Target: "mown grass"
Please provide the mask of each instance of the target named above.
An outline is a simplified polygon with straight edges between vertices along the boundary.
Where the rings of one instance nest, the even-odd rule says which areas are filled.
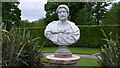
[[[100,52],[99,48],[87,48],[75,47],[70,47],[68,48],[72,53],[76,54],[74,53],[81,54],[91,54],[89,55],[93,54],[98,53]],[[57,47],[44,47],[43,50],[44,53],[53,53],[59,48]]]
[[[77,66],[99,66],[98,61],[97,63],[98,59],[85,57],[80,57],[80,59],[77,64]]]

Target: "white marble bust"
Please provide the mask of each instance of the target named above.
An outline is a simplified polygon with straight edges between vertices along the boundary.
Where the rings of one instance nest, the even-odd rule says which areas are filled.
[[[80,31],[79,28],[75,25],[76,24],[70,21],[68,21],[69,11],[69,10],[68,6],[64,5],[59,5],[56,11],[58,15],[59,19],[58,21],[54,21],[48,24],[45,30],[44,34],[46,38],[50,40],[54,43],[58,45],[68,45],[72,44],[78,40],[79,40],[80,35]]]

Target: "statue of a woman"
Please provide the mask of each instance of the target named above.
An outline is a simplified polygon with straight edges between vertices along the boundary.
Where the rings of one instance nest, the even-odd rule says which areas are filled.
[[[44,33],[45,37],[52,41],[54,43],[58,45],[68,45],[72,44],[78,40],[80,36],[80,32],[79,28],[75,25],[76,24],[70,21],[68,21],[69,11],[69,10],[68,6],[64,5],[60,5],[60,7],[59,5],[56,11],[58,15],[59,19],[58,21],[54,21],[48,24],[46,28]]]

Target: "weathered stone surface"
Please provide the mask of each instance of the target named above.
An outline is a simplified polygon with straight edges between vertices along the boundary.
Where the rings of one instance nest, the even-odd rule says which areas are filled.
[[[80,29],[75,25],[76,24],[72,22],[67,19],[69,15],[69,10],[68,6],[64,5],[59,5],[61,6],[58,6],[57,12],[59,20],[58,21],[54,21],[48,24],[46,27],[44,34],[46,38],[50,40],[54,43],[58,45],[70,45],[74,43],[79,40],[80,34]]]
[[[62,45],[58,47],[60,48],[55,52],[54,57],[63,58],[68,58],[72,57],[72,52],[71,54],[70,50],[66,49],[69,47],[65,45]]]
[[[62,58],[54,57],[54,53],[53,55],[50,55],[46,56],[47,59],[49,63],[56,64],[76,64],[77,62],[80,58],[79,56],[73,55],[71,56],[73,57],[67,58]]]
[[[72,57],[72,53],[56,53],[55,52],[54,57],[63,58],[68,58]]]

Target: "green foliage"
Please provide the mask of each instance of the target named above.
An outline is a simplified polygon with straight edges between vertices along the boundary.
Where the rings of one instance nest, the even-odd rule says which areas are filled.
[[[107,33],[108,36],[109,32],[114,30],[113,34],[115,35],[117,32],[118,31],[114,31],[118,28],[114,27],[108,27],[104,26],[98,27],[93,27],[79,26],[78,24],[78,26],[80,29],[80,39],[75,43],[69,46],[72,47],[92,47],[90,48],[95,47],[93,48],[98,47],[104,46],[102,45],[105,44],[105,41],[101,40],[102,39],[105,37],[103,36],[101,30],[100,32],[100,28],[105,30]],[[41,43],[39,44],[40,46],[42,42],[43,43],[45,40],[46,42],[44,46],[47,47],[53,47],[58,45],[53,44],[51,41],[46,38],[45,39],[44,33],[45,27],[29,27],[27,30],[31,32],[31,34],[34,38],[37,37],[41,37],[41,40],[39,42]],[[114,29],[109,29],[109,28],[113,28]]]
[[[119,9],[120,11],[120,2],[112,4],[112,7],[106,15],[106,19],[104,20],[103,24],[108,25],[109,24],[113,25],[117,25],[120,24],[119,21],[120,13]]]
[[[56,12],[57,4],[58,3],[54,3],[50,2],[46,4],[45,5],[45,11],[47,12],[46,15],[45,22],[46,26],[48,23],[54,21],[52,20],[57,20],[58,19],[57,16]]]
[[[26,29],[28,32],[29,30],[32,37],[33,35],[33,38],[40,37],[40,39],[38,45],[40,45],[40,46],[45,42],[47,42],[43,45],[48,47],[55,46],[55,44],[54,44],[44,36],[44,33],[45,27],[26,27]],[[23,31],[24,29],[25,28],[21,28],[19,29]]]
[[[80,39],[75,43],[70,46],[84,47],[91,47],[89,48],[96,47],[101,47],[102,46],[104,42],[101,40],[103,37],[101,33],[101,32],[98,27],[80,27]],[[102,26],[101,28],[103,28]]]
[[[76,24],[83,25],[92,25],[97,24],[92,21],[93,20],[92,15],[92,10],[91,12],[90,7],[86,6],[84,6],[84,7],[81,11],[80,9],[77,15],[76,16],[76,20],[74,21],[78,23]],[[89,11],[89,12],[88,13],[88,11]]]
[[[83,25],[88,24],[86,25],[92,24],[90,25],[94,24],[95,26],[95,24],[99,25],[102,21],[103,23],[104,18],[105,20],[105,15],[108,11],[105,7],[109,5],[111,3],[103,2],[63,2],[65,3],[61,2],[56,3],[58,2],[47,2],[47,4],[45,4],[45,11],[47,12],[46,14],[45,23],[46,25],[51,22],[55,20],[58,20],[57,14],[55,12],[57,8],[59,5],[64,4],[68,6],[70,10],[70,14],[68,19],[71,21],[75,22],[77,25],[81,25],[81,24]]]
[[[110,33],[110,39],[108,39],[108,38],[103,30],[100,31],[102,31],[104,36],[105,36],[105,39],[102,40],[105,40],[107,43],[103,46],[105,47],[102,47],[101,55],[102,59],[103,60],[99,59],[99,63],[100,63],[102,67],[107,68],[119,68],[120,62],[120,58],[119,60],[120,52],[119,54],[120,50],[120,44],[118,42],[118,37],[117,35],[116,40],[113,40],[111,36],[112,36],[112,33]]]
[[[94,6],[92,6],[92,11],[93,15],[92,13],[93,18],[93,22],[96,22],[97,25],[100,25],[105,19],[105,15],[108,11],[108,9],[106,7],[110,5],[112,3],[106,2],[98,2],[94,3]]]
[[[42,58],[42,51],[41,53],[42,49],[41,51],[42,48],[45,43],[45,41],[41,46],[37,45],[39,44],[40,37],[33,38],[31,34],[30,35],[30,31],[27,31],[25,28],[23,31],[19,29],[13,29],[9,32],[5,30],[3,30],[2,43],[3,41],[2,46],[2,55],[3,63],[2,61],[3,66],[41,66],[40,61],[41,56]]]
[[[35,23],[35,27],[44,27],[45,26],[44,19],[45,18],[38,20],[39,21]]]
[[[34,27],[45,27],[44,18],[43,19],[39,19],[38,21],[29,22],[28,20],[22,20],[20,23],[19,27],[21,28]]]
[[[118,35],[118,27],[116,26],[107,26],[100,29],[103,29],[105,31],[106,35],[108,38],[109,40],[110,38],[109,37],[109,33],[112,32],[112,36],[111,36],[114,41],[116,38],[117,33]],[[101,34],[103,35],[102,32]],[[103,38],[104,38],[104,37],[103,36]]]
[[[26,20],[22,20],[20,23],[19,27],[23,28],[30,27],[34,27],[35,23],[32,23]]]
[[[103,45],[105,46],[100,49],[102,49],[101,54],[102,60],[99,59],[99,63],[100,63],[102,67],[107,68],[119,68],[120,62],[120,57],[119,59],[120,55],[120,44],[119,40],[120,42],[119,38],[120,38],[119,34],[120,30],[119,31],[120,27],[118,26],[119,27],[115,26],[117,27],[107,27],[105,30],[105,28],[102,30],[100,31],[102,31],[105,38],[104,40],[106,41],[106,44]],[[118,3],[114,3],[112,8],[109,12],[106,17],[106,19],[104,23],[104,24],[108,24],[117,25],[118,24],[119,26],[119,21],[118,23],[119,19],[118,21],[120,14],[119,15],[120,11],[119,13],[120,7],[120,2]],[[106,31],[103,31],[104,30]]]
[[[5,24],[3,25],[6,25],[6,30],[9,31],[10,31],[12,27],[12,23],[13,23],[17,26],[19,26],[19,23],[21,19],[20,17],[21,15],[21,10],[18,8],[19,2],[3,2],[2,5],[2,20]]]

